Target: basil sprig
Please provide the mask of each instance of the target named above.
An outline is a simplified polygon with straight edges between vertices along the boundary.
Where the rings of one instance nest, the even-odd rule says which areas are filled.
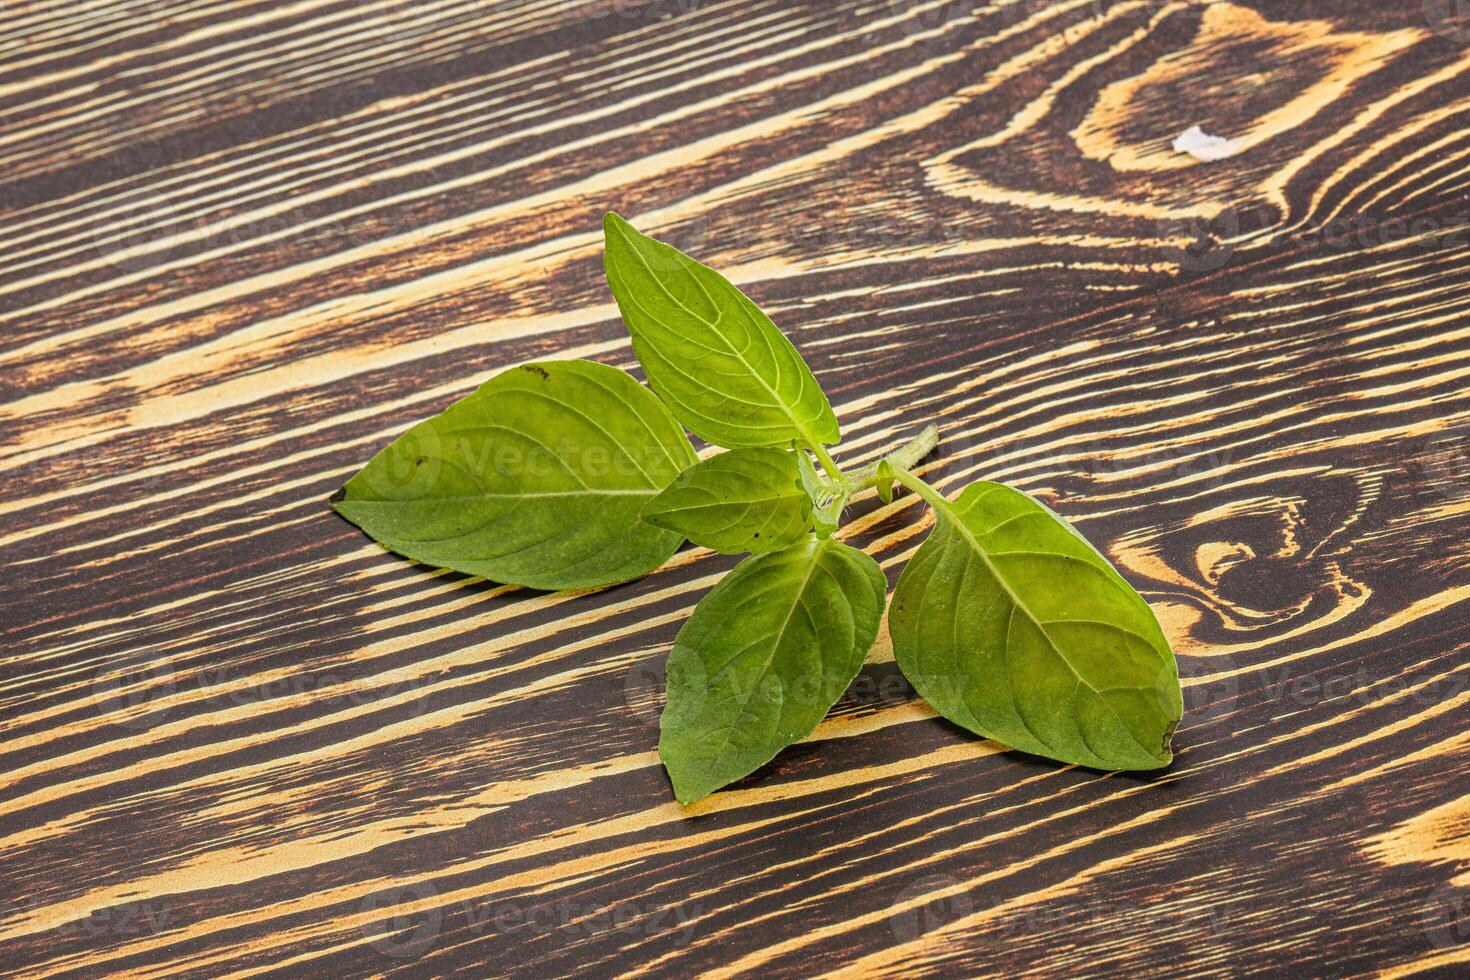
[[[635,578],[662,565],[685,538],[722,553],[751,553],[696,606],[670,651],[659,750],[680,803],[690,804],[752,772],[812,732],[856,676],[878,632],[886,598],[886,578],[873,558],[833,538],[848,500],[870,489],[888,503],[896,485],[910,489],[933,507],[936,525],[900,576],[889,617],[897,666],[935,710],[960,726],[1025,752],[1102,770],[1143,770],[1167,766],[1183,705],[1174,656],[1149,606],[1106,559],[1062,518],[1023,492],[997,483],[973,482],[951,501],[912,471],[938,442],[934,427],[863,470],[844,472],[828,451],[841,437],[833,408],[793,344],[725,277],[609,213],[605,221],[607,278],[653,391],[613,368],[585,361],[551,361],[512,368],[387,446],[333,498],[333,507],[387,548],[418,561],[511,584],[548,589],[594,588]],[[683,429],[726,451],[698,461]]]

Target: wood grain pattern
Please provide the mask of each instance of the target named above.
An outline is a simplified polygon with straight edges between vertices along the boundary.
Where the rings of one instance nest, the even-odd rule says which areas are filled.
[[[45,0],[8,6],[0,31],[0,618],[7,646],[0,682],[0,962],[6,975],[764,975],[1462,975],[1470,956],[1470,112],[1470,24],[1454,2],[775,0],[429,0]],[[1186,677],[1186,714],[1172,768],[1151,777],[1105,776],[1013,754],[940,721],[897,676],[885,633],[857,682],[812,739],[692,810],[676,806],[655,754],[663,661],[679,622],[733,560],[687,547],[645,581],[579,596],[513,590],[393,559],[328,510],[324,499],[386,440],[507,365],[532,357],[586,357],[636,367],[601,273],[600,214],[613,208],[731,275],[791,334],[831,396],[847,437],[838,459],[861,464],[935,420],[944,442],[923,472],[950,492],[981,476],[1038,493],[1101,545],[1159,612]],[[855,503],[844,535],[896,577],[928,525],[913,497]],[[1242,154],[1208,166],[1169,152],[1168,140],[1194,123],[1241,140]]]

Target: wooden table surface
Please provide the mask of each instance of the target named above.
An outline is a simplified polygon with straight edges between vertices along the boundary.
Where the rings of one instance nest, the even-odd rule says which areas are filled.
[[[11,0],[0,23],[0,610],[0,974],[38,975],[760,975],[1460,975],[1470,957],[1470,7],[1457,0],[955,2],[951,0],[659,1]],[[330,511],[325,499],[381,445],[505,367],[530,358],[586,357],[637,369],[602,274],[600,214],[612,208],[730,275],[789,332],[830,394],[848,437],[837,458],[861,464],[934,420],[944,441],[924,472],[948,492],[984,476],[1039,494],[1096,541],[1152,604],[1177,651],[1187,699],[1173,766],[1151,776],[1104,775],[1013,753],[942,721],[897,678],[885,630],[858,681],[811,738],[693,809],[676,806],[655,752],[664,657],[697,598],[735,561],[689,547],[644,581],[576,596],[511,589],[395,559]],[[912,496],[853,504],[844,536],[897,576],[931,521]],[[1237,140],[1237,156],[1207,164],[1170,151],[1169,140],[1194,123]]]

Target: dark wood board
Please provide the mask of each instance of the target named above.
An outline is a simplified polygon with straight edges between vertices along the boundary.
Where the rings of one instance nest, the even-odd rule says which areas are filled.
[[[12,976],[312,975],[989,976],[1463,976],[1470,935],[1470,8],[1453,0],[1098,2],[387,0],[57,0],[6,5],[0,24],[0,502],[0,973]],[[982,477],[1037,493],[1100,546],[1153,605],[1178,654],[1187,702],[1172,767],[1150,776],[1105,775],[1013,753],[941,721],[897,676],[885,630],[858,682],[811,738],[693,809],[678,807],[655,754],[663,662],[679,624],[732,560],[689,547],[646,580],[577,596],[515,590],[395,559],[331,512],[325,499],[382,444],[503,368],[529,358],[588,357],[638,371],[602,274],[600,214],[612,208],[730,275],[790,333],[844,420],[843,463],[865,463],[934,420],[944,441],[922,472],[948,493]],[[897,576],[932,520],[911,495],[854,503],[843,535]],[[1193,123],[1239,140],[1237,156],[1200,164],[1168,144]]]

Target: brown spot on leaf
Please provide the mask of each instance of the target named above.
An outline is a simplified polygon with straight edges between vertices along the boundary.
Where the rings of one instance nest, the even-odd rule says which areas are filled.
[[[1178,722],[1171,722],[1166,728],[1162,738],[1161,751],[1166,752],[1170,751],[1170,745],[1172,737],[1178,726]]]

